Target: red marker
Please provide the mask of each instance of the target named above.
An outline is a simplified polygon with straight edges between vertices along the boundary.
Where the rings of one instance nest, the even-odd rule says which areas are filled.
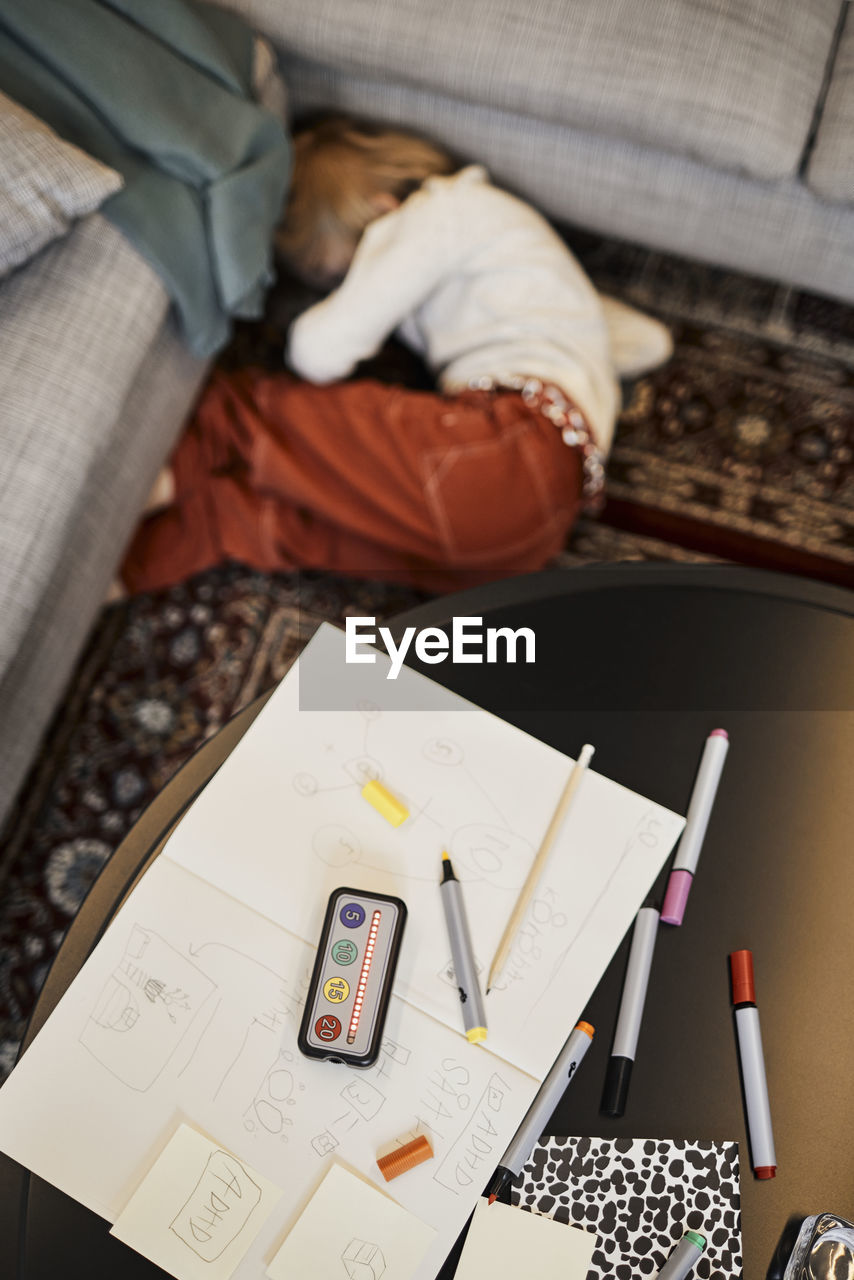
[[[744,1088],[748,1133],[755,1176],[759,1179],[769,1179],[775,1177],[777,1164],[773,1136],[758,1011],[756,1007],[752,951],[740,950],[729,954],[732,983],[732,992]]]

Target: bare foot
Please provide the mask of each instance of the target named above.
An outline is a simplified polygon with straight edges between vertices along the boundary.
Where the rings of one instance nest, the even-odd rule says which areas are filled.
[[[173,471],[168,467],[164,467],[158,474],[141,513],[146,514],[171,505],[175,499],[175,483]]]
[[[599,295],[609,334],[613,360],[618,376],[622,378],[635,378],[651,371],[669,360],[673,353],[673,341],[669,331],[661,322],[616,299]]]

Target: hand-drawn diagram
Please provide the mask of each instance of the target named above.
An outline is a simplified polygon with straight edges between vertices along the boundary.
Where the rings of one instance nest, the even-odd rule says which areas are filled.
[[[372,1069],[372,1074],[379,1077],[391,1078],[394,1063],[405,1068],[411,1056],[410,1049],[402,1046],[387,1036],[381,1041],[380,1057]]]
[[[518,890],[524,882],[535,851],[530,842],[509,829],[489,823],[475,823],[457,829],[450,838],[448,851],[453,859],[455,868],[460,865],[471,873],[468,879],[480,879],[498,889]]]
[[[532,900],[527,913],[516,935],[510,954],[501,974],[493,983],[494,990],[505,990],[517,983],[525,980],[541,961],[545,950],[552,945],[552,932],[566,929],[568,922],[566,914],[560,909],[558,896],[552,888],[544,887]],[[532,1007],[536,1008],[544,993],[540,993]]]
[[[205,1002],[215,990],[215,984],[190,961],[156,934],[139,925],[134,925],[121,959],[106,982],[80,1036],[80,1042],[105,1068],[134,1090],[145,1091],[150,1087],[178,1047]]]
[[[449,956],[441,969],[437,971],[437,976],[442,983],[457,991],[461,1002],[467,999],[466,993],[458,986],[452,957]],[[479,977],[484,974],[484,966],[475,954],[473,958],[475,970]]]
[[[376,1116],[386,1099],[383,1093],[367,1080],[354,1077],[341,1091],[340,1096],[352,1106],[364,1120],[371,1120]]]
[[[219,1000],[213,1015],[194,1045],[182,1072],[188,1069],[195,1058],[194,1074],[200,1091],[211,1096],[224,1113],[241,1115],[244,1131],[261,1136],[271,1136],[287,1142],[299,1099],[305,1092],[305,1084],[298,1074],[301,1061],[283,1039],[294,1045],[310,974],[307,966],[289,979],[243,952],[219,942],[207,942],[190,949],[216,978]],[[215,1054],[205,1053],[202,1045],[216,1046]]]
[[[537,998],[530,1005],[523,1026],[533,1016],[557,979],[598,908],[605,899],[609,889],[621,868],[639,844],[648,850],[655,850],[659,845],[661,821],[652,811],[642,815],[624,846],[600,890],[560,953],[555,957],[549,976]],[[526,962],[523,949],[518,942],[499,981],[495,983],[496,990],[503,989],[522,976]],[[530,942],[531,917],[536,904],[532,904],[532,910],[526,923]],[[562,927],[566,924],[566,917],[561,915]],[[552,891],[551,898],[556,898]]]
[[[193,1191],[170,1225],[170,1229],[203,1261],[212,1262],[219,1258],[245,1227],[251,1215],[261,1201],[262,1191],[237,1158],[218,1148],[208,1159]]]
[[[383,771],[381,764],[370,756],[365,755],[346,761],[343,767],[360,789],[369,781],[382,781]]]
[[[411,1056],[411,1050],[386,1036],[381,1043],[380,1056],[372,1068],[358,1077],[353,1076],[338,1094],[348,1107],[324,1130],[311,1139],[311,1145],[318,1156],[330,1155],[339,1145],[341,1139],[362,1121],[369,1121],[377,1115],[386,1100],[386,1094],[372,1081],[389,1080],[395,1071],[407,1066]]]
[[[471,1104],[469,1088],[471,1073],[468,1067],[453,1058],[443,1058],[438,1068],[430,1072],[420,1100],[420,1105],[417,1117],[417,1126],[431,1131],[438,1140],[447,1139],[446,1121],[451,1121],[451,1128],[459,1112],[467,1112]]]
[[[460,769],[480,800],[483,819],[458,828],[450,821],[443,822],[441,814],[443,779],[437,776],[437,797],[429,795],[423,800],[404,794],[400,796],[410,809],[409,829],[419,821],[431,823],[436,827],[436,841],[448,849],[458,866],[461,880],[483,882],[501,890],[516,891],[522,884],[535,851],[532,843],[512,829],[494,798],[466,764],[464,747],[448,736],[435,736],[422,743],[420,757],[438,768],[438,775]],[[291,783],[297,794],[308,800],[337,791],[360,790],[370,779],[383,780],[388,772],[382,760],[368,751],[370,727],[383,721],[383,712],[375,706],[361,704],[359,708],[364,729],[362,754],[344,759],[332,743],[325,750],[336,757],[332,773],[323,780],[303,770],[294,776]],[[434,877],[421,874],[414,866],[384,866],[366,860],[363,842],[354,831],[338,822],[320,825],[310,839],[314,854],[330,867],[342,868],[355,862],[366,869],[389,872],[404,880],[427,881]]]
[[[286,1128],[294,1122],[286,1113],[286,1108],[296,1106],[296,1089],[304,1089],[304,1085],[297,1085],[291,1066],[294,1062],[294,1056],[290,1051],[281,1050],[271,1067],[266,1071],[263,1079],[243,1117],[244,1128],[250,1133],[261,1129],[272,1135],[282,1136],[287,1141]]]
[[[228,1110],[242,1114],[245,1130],[287,1138],[286,1130],[293,1123],[287,1112],[306,1086],[295,1078],[293,1053],[279,1046],[285,1026],[298,1027],[309,973],[293,992],[284,978],[246,954],[216,941],[189,948],[189,959],[148,929],[134,924],[123,956],[104,986],[79,1040],[104,1066],[131,1088],[140,1091],[148,1089],[184,1041],[184,1058],[175,1073],[182,1076],[196,1060],[197,1086]],[[216,1041],[215,1059],[201,1052],[202,1044]],[[204,1005],[209,1015],[196,1019],[194,1035],[187,1034]],[[211,1079],[212,1073],[223,1059],[229,1064]],[[259,1063],[269,1063],[259,1077]]]
[[[463,750],[459,744],[448,738],[438,737],[429,740],[422,746],[422,754],[424,758],[432,763],[447,766],[454,766],[462,764],[465,758]]]
[[[370,1121],[377,1115],[386,1100],[386,1095],[364,1077],[353,1077],[340,1091],[339,1097],[347,1104],[347,1109],[332,1122],[329,1127],[311,1139],[311,1144],[317,1155],[324,1156],[331,1153],[339,1144],[340,1139],[362,1121]]]
[[[356,707],[364,727],[360,753],[335,764],[335,774],[328,780],[322,781],[310,772],[300,771],[292,779],[292,785],[297,794],[308,800],[317,795],[352,788],[360,789],[370,780],[383,780],[383,769],[380,761],[371,756],[368,748],[370,725],[382,715],[379,707],[369,701],[360,701]],[[334,755],[336,750],[333,744],[327,744],[325,753]],[[344,780],[340,775],[339,769],[346,774],[348,780]]]
[[[349,863],[359,861],[362,851],[361,843],[355,835],[341,824],[328,824],[318,828],[312,839],[312,848],[316,855],[330,867],[343,867]]]
[[[266,1273],[272,1280],[300,1280],[314,1278],[349,1280],[410,1280],[417,1274],[429,1274],[418,1267],[436,1236],[436,1230],[383,1192],[371,1181],[344,1164],[332,1161],[314,1192],[290,1227],[281,1247],[269,1263]]]
[[[353,1238],[341,1256],[341,1260],[347,1273],[351,1280],[380,1280],[386,1269],[386,1261],[378,1245]]]
[[[468,1191],[475,1182],[482,1182],[498,1161],[504,1144],[496,1124],[497,1119],[508,1100],[511,1089],[502,1077],[493,1073],[484,1089],[469,1112],[464,1129],[448,1149],[433,1175],[435,1181],[456,1194]]]

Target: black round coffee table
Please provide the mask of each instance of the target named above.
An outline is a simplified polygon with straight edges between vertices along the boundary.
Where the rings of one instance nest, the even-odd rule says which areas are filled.
[[[391,627],[449,626],[452,616],[481,616],[488,625],[534,628],[538,659],[531,667],[432,666],[425,673],[573,756],[584,741],[595,743],[597,770],[660,803],[684,813],[705,736],[720,724],[730,733],[729,757],[682,929],[660,930],[626,1116],[617,1121],[600,1116],[598,1109],[628,949],[626,940],[595,991],[586,1015],[600,1029],[584,1066],[547,1127],[555,1135],[736,1139],[740,1142],[745,1275],[751,1280],[774,1275],[774,1252],[790,1218],[828,1209],[854,1218],[854,932],[849,925],[854,882],[854,594],[803,580],[727,567],[629,565],[547,573],[509,580],[437,600],[394,620]],[[24,1280],[46,1280],[58,1273],[148,1280],[161,1273],[108,1236],[104,1222],[0,1157],[4,1274]],[[161,846],[164,835],[239,740],[265,700],[261,698],[208,742],[162,792],[111,859],[84,904],[52,968],[33,1018],[28,1041],[54,1007],[133,881]],[[758,1184],[751,1175],[728,989],[727,952],[745,947],[753,948],[779,1167],[776,1180]]]

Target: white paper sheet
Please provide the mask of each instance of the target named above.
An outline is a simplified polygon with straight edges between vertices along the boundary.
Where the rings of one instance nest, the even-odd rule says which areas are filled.
[[[537,1090],[535,1081],[393,996],[379,1062],[367,1071],[312,1061],[298,1053],[296,1036],[314,953],[311,948],[163,857],[147,872],[0,1093],[0,1148],[104,1218],[115,1221],[181,1120],[207,1134],[284,1192],[235,1274],[235,1280],[257,1280],[335,1159],[372,1181],[437,1233],[417,1273],[418,1280],[435,1276]],[[379,1153],[426,1132],[436,1155],[387,1186],[375,1162]]]
[[[595,1235],[496,1201],[491,1205],[481,1198],[476,1208],[456,1273],[456,1280],[562,1280],[585,1280],[596,1243]]]
[[[181,1124],[114,1224],[111,1233],[179,1280],[229,1280],[283,1193],[259,1173],[189,1125]]]
[[[461,1016],[438,886],[443,848],[448,850],[463,891],[475,954],[484,983],[501,934],[571,770],[571,759],[409,670],[377,687],[389,663],[383,655],[375,668],[344,667],[344,634],[324,624],[249,731],[183,820],[166,847],[168,856],[308,942],[316,943],[330,891],[342,885],[399,895],[410,909],[395,990],[457,1031]],[[684,819],[590,770],[566,819],[503,976],[487,999],[488,1045],[497,1055],[541,1079],[545,1075],[680,834]],[[410,817],[395,829],[360,796],[361,785],[376,776],[410,809]],[[328,672],[326,683],[350,709],[312,711],[300,707],[300,698]],[[383,698],[383,707],[361,696],[367,691]]]
[[[489,1041],[474,1047],[464,1039],[438,888],[441,848],[448,848],[463,884],[476,952],[484,972],[572,765],[566,757],[409,672],[374,699],[355,698],[351,710],[301,711],[299,672],[287,678],[117,916],[48,1022],[0,1092],[0,1149],[113,1223],[180,1122],[186,1120],[284,1191],[235,1273],[235,1280],[258,1280],[334,1158],[383,1187],[375,1158],[394,1144],[427,1133],[436,1157],[394,1181],[393,1198],[437,1231],[416,1278],[434,1277],[678,835],[684,820],[592,772],[586,777],[518,939],[504,982],[488,999]],[[297,1050],[296,1035],[328,893],[340,885],[398,893],[411,910],[380,1058],[367,1072],[307,1060]],[[394,830],[358,794],[364,779],[375,774],[407,802],[412,817]],[[342,658],[342,637],[323,627],[306,652],[321,674]]]
[[[337,1163],[331,1167],[303,1213],[266,1270],[271,1280],[341,1280],[347,1275],[352,1280],[410,1280],[432,1242],[435,1232],[381,1191]]]

